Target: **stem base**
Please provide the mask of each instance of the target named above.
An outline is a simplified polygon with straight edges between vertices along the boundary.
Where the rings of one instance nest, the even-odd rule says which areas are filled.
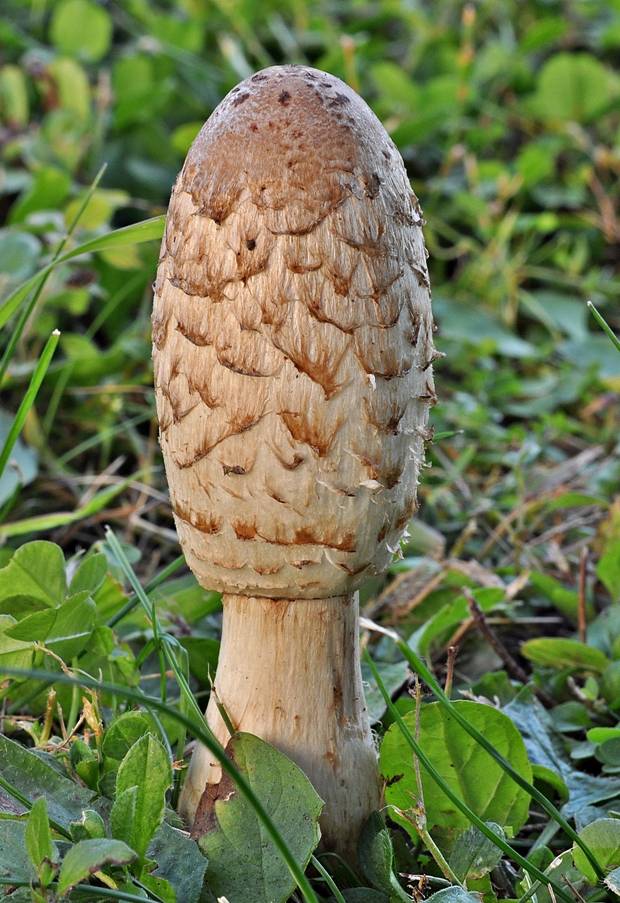
[[[349,595],[323,599],[293,600],[223,595],[224,615],[222,642],[214,689],[206,714],[209,726],[223,746],[231,736],[217,707],[216,696],[236,730],[252,733],[277,747],[303,769],[326,804],[321,817],[322,845],[354,862],[358,836],[365,819],[381,804],[376,755],[363,694],[359,657],[357,596]],[[180,812],[191,822],[206,785],[219,784],[221,768],[205,747],[198,746],[194,753],[179,804]]]

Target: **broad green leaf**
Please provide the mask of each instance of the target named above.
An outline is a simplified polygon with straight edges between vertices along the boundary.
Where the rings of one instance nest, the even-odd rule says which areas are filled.
[[[620,738],[615,738],[606,741],[598,746],[595,754],[597,759],[604,764],[616,768],[620,767]]]
[[[106,829],[105,824],[100,814],[92,809],[85,809],[82,813],[82,817],[78,820],[71,822],[70,829],[72,838],[76,841],[91,839],[98,839],[106,837]]]
[[[384,820],[379,812],[373,812],[365,824],[360,837],[358,848],[358,860],[365,878],[375,888],[392,895],[397,899],[408,901],[410,897],[398,884],[393,871],[393,863],[394,857],[391,838]]]
[[[0,68],[0,113],[4,122],[12,127],[17,126],[23,128],[28,124],[29,110],[28,87],[24,71],[16,65],[6,65]]]
[[[91,636],[94,627],[95,613],[95,604],[90,597],[88,592],[82,592],[70,597],[59,607],[34,612],[6,630],[6,635],[16,641],[41,641],[57,655],[64,660],[69,660],[81,652]]]
[[[383,61],[371,66],[371,74],[379,92],[383,106],[389,105],[391,111],[398,110],[404,112],[409,112],[419,106],[419,89],[411,77],[405,72],[401,66],[389,61]]]
[[[50,818],[64,827],[68,829],[71,821],[79,819],[83,809],[88,808],[95,795],[67,778],[37,755],[19,744],[0,734],[0,775],[32,803],[41,797],[45,797]]]
[[[602,744],[609,740],[620,738],[620,728],[616,727],[596,727],[586,731],[586,736],[589,741],[596,744]]]
[[[215,675],[220,647],[219,641],[211,637],[190,636],[179,638],[179,642],[187,652],[190,672],[203,686],[209,686]]]
[[[187,835],[164,822],[157,831],[147,851],[148,858],[157,862],[157,868],[152,872],[153,876],[165,879],[173,886],[179,903],[199,903],[208,862],[207,858],[201,851],[197,843]]]
[[[146,873],[142,872],[140,879],[141,885],[149,890],[165,903],[177,903],[177,895],[172,885],[166,879],[156,876],[151,873]]]
[[[618,94],[618,78],[594,57],[586,53],[557,53],[547,61],[539,73],[536,93],[529,105],[540,118],[547,121],[560,120],[573,120],[579,122],[588,122]]]
[[[447,784],[482,818],[518,832],[528,817],[529,797],[450,715],[437,703],[422,705],[420,716],[420,743]],[[493,707],[470,701],[456,701],[456,705],[467,720],[482,733],[525,779],[531,782],[532,774],[523,740],[514,725],[508,717]],[[380,751],[381,772],[387,781],[385,796],[386,802],[404,811],[414,807],[418,795],[411,751],[397,725],[393,724],[385,734]],[[469,821],[449,800],[438,785],[421,769],[424,798],[428,828],[445,843],[469,827]],[[411,732],[415,731],[415,714],[410,712],[403,717]],[[413,831],[408,822],[402,822],[408,830]]]
[[[371,724],[378,722],[386,712],[386,705],[383,697],[367,665],[362,662],[362,678],[364,685],[364,694],[369,717]],[[382,679],[389,693],[393,695],[405,682],[409,673],[407,661],[401,661],[393,663],[377,661],[376,665]]]
[[[482,878],[496,866],[502,857],[502,851],[473,824],[467,829],[457,836],[449,858],[449,863],[457,878],[463,881]],[[505,834],[499,825],[492,822],[486,823],[500,838],[505,839]]]
[[[52,863],[57,859],[57,852],[52,840],[50,827],[45,798],[39,798],[33,805],[28,817],[25,834],[25,841],[27,850],[35,869],[46,885],[52,873]]]
[[[420,655],[427,655],[433,646],[433,644],[452,631],[470,616],[468,600],[462,595],[443,606],[411,635],[407,644]],[[475,589],[472,594],[483,612],[489,613],[503,601],[505,594],[504,590],[498,587]]]
[[[154,82],[156,77],[152,60],[146,54],[134,55],[124,55],[116,60],[112,69],[112,84],[116,100],[114,115],[116,126],[123,128],[133,123],[143,121],[153,109],[154,105],[161,103],[162,91],[156,92]],[[171,146],[176,148],[174,142],[174,131],[171,140]],[[183,152],[183,156],[188,151],[189,146]]]
[[[63,0],[54,9],[50,30],[50,36],[53,43],[62,53],[82,59],[88,62],[96,62],[104,56],[109,48],[112,31],[112,22],[108,12],[100,5],[90,0]]]
[[[470,892],[460,887],[454,886],[453,887],[445,888],[427,897],[425,903],[482,903],[478,894]]]
[[[53,59],[49,65],[49,73],[55,84],[57,95],[58,106],[64,110],[69,111],[78,122],[84,122],[88,120],[91,110],[91,92],[87,74],[84,69],[76,60],[67,57]],[[86,217],[81,217],[80,224],[82,228],[95,228],[102,224],[98,223],[92,226]],[[79,203],[79,199],[74,202],[70,202],[70,206],[74,203]]]
[[[104,735],[102,747],[103,755],[108,758],[120,761],[125,757],[131,748],[139,739],[153,730],[153,721],[148,715],[140,711],[128,711],[118,716],[107,728]]]
[[[620,820],[613,818],[600,818],[587,825],[579,832],[579,836],[588,846],[603,869],[607,871],[617,868],[620,864]],[[573,844],[572,852],[575,865],[591,884],[596,884],[598,880],[593,868],[585,856],[581,848]]]
[[[558,637],[539,637],[524,642],[521,647],[522,654],[536,665],[560,669],[585,670],[600,673],[607,667],[608,660],[604,653],[593,647],[574,639]]]
[[[58,608],[47,608],[31,613],[22,619],[6,629],[6,635],[14,640],[22,642],[31,642],[42,640],[46,638],[53,627],[57,616]]]
[[[294,880],[276,848],[252,808],[241,794],[235,792],[233,783],[225,777],[219,787],[219,798],[214,804],[214,815],[218,826],[202,837],[199,842],[209,861],[206,879],[209,890],[215,897],[224,896],[232,903],[247,903],[247,890],[251,886],[253,903],[284,903],[294,890]],[[253,735],[240,732],[229,743],[230,754],[271,817],[299,864],[305,868],[319,839],[318,818],[323,804],[307,777],[288,757]]]
[[[610,385],[613,391],[620,385],[620,356],[606,335],[595,335],[589,334],[587,338],[581,341],[570,340],[558,343],[555,348],[555,352],[573,364],[575,370],[585,371],[589,369],[596,371],[601,379]]]
[[[122,841],[106,838],[82,840],[70,847],[62,862],[58,882],[58,893],[62,895],[107,865],[118,866],[129,865],[136,857],[136,853]]]
[[[138,816],[138,801],[139,787],[135,785],[125,789],[120,793],[117,788],[115,799],[110,812],[110,822],[111,832],[114,837],[130,840],[139,845],[140,841],[139,834],[143,826],[135,823]],[[161,817],[156,813],[157,818],[163,818],[163,808]]]
[[[583,730],[591,725],[591,720],[590,713],[585,705],[575,700],[570,700],[554,707],[550,712],[556,730],[567,733]]]
[[[529,142],[519,153],[515,161],[515,166],[523,181],[526,186],[535,185],[552,174],[555,167],[555,157],[557,152],[554,147],[542,142]]]
[[[29,277],[36,269],[41,251],[41,245],[38,239],[29,233],[12,228],[2,228],[0,232],[0,297],[5,293],[6,289]]]
[[[536,786],[545,785],[558,795],[561,802],[566,802],[569,797],[569,790],[563,778],[559,773],[539,764],[533,764],[533,775]]]
[[[77,774],[87,786],[93,789],[101,790],[99,785],[100,767],[100,758],[98,752],[81,739],[77,737],[71,745],[70,754],[70,759],[74,769]],[[86,839],[81,836],[75,839]]]
[[[193,121],[178,126],[173,132],[171,136],[171,145],[181,156],[185,156],[190,147],[203,125],[203,121]]]
[[[608,664],[601,676],[600,685],[601,692],[612,711],[617,711],[620,707],[620,660],[616,660]]]
[[[602,555],[597,566],[597,574],[602,583],[606,586],[614,601],[620,600],[620,537],[614,537],[606,544]]]
[[[32,663],[33,647],[31,642],[25,642],[10,635],[10,631],[20,624],[12,616],[6,615],[0,615],[0,673],[3,667],[10,668],[28,668]]]
[[[434,306],[442,315],[442,332],[446,338],[458,343],[467,343],[476,347],[483,342],[501,355],[512,358],[535,358],[537,353],[534,346],[507,329],[489,309],[481,306],[473,310],[466,310],[462,305],[441,296]]]
[[[530,583],[537,589],[561,612],[573,621],[577,622],[579,600],[577,592],[566,587],[561,583],[550,575],[539,572],[533,572],[530,576]]]
[[[81,592],[73,596],[69,597],[63,605],[57,609],[55,622],[45,641],[45,645],[66,662],[70,660],[84,649],[93,631],[95,620],[96,607],[88,592]]]
[[[194,624],[203,619],[208,615],[221,610],[221,597],[219,593],[205,591],[197,582],[194,576],[190,574],[185,576],[168,580],[159,586],[149,595],[162,611],[181,617],[190,624]]]
[[[21,546],[12,557],[7,565],[0,569],[0,613],[8,613],[17,616],[22,616],[29,611],[47,607],[56,607],[63,601],[66,591],[64,556],[59,546],[53,543],[44,541],[34,541]]]
[[[26,822],[0,819],[0,877],[6,878],[10,877],[18,881],[31,881],[34,877],[34,872],[26,847]]]
[[[59,206],[67,196],[71,187],[71,179],[65,171],[54,167],[48,166],[38,170],[29,188],[22,194],[17,202],[12,206],[9,219],[11,223],[20,223],[24,221],[33,213],[43,210],[53,210]]]
[[[69,591],[72,595],[83,591],[87,591],[92,594],[96,593],[102,585],[107,573],[107,561],[106,556],[100,552],[94,554],[90,554],[81,560],[76,570],[71,579],[69,587]]]
[[[143,858],[153,836],[163,820],[166,792],[172,782],[172,771],[167,753],[160,741],[151,734],[146,734],[134,743],[125,756],[118,770],[116,780],[116,798],[111,811],[111,823],[114,836],[125,841]]]

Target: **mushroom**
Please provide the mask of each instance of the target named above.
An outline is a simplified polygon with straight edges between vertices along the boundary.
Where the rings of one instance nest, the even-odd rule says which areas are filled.
[[[357,590],[364,580],[385,570],[416,507],[416,488],[424,457],[429,408],[434,400],[432,319],[421,210],[396,147],[372,111],[352,89],[330,74],[303,66],[277,66],[260,71],[230,91],[196,137],[172,193],[156,280],[153,319],[153,351],[160,438],[178,536],[189,565],[202,587],[223,592],[223,633],[219,661],[206,719],[224,746],[230,738],[218,702],[236,730],[248,731],[277,746],[303,768],[325,802],[321,823],[324,846],[352,857],[362,824],[380,802],[376,755],[365,705],[359,663]],[[179,804],[183,815],[192,820],[206,786],[219,783],[220,768],[205,748],[195,750]]]

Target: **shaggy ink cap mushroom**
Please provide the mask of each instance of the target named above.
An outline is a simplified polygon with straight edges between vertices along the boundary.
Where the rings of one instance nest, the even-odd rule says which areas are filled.
[[[401,158],[380,122],[360,97],[339,79],[309,67],[283,66],[256,73],[226,95],[194,141],[172,193],[158,270],[153,317],[153,353],[160,438],[177,530],[188,564],[204,588],[223,591],[224,624],[215,688],[235,729],[255,733],[287,754],[305,770],[325,802],[321,822],[324,845],[353,860],[361,826],[380,800],[376,756],[363,696],[358,649],[357,586],[386,568],[416,507],[416,490],[428,432],[428,407],[434,402],[432,320],[421,212]],[[195,751],[179,806],[189,819],[212,801],[222,772],[204,748]],[[230,738],[212,695],[206,718],[221,743]]]

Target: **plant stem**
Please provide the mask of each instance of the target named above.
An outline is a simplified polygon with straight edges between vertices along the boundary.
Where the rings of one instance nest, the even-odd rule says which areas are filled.
[[[455,875],[441,851],[428,832],[426,817],[423,787],[420,770],[420,760],[414,752],[413,757],[414,771],[418,796],[418,803],[413,813],[413,823],[423,842],[443,874],[453,884],[466,887]],[[415,706],[415,740],[419,743],[420,730],[421,688],[419,678],[415,674],[415,686],[414,690]]]
[[[3,473],[14,446],[20,434],[28,414],[34,403],[60,338],[59,330],[54,330],[50,336],[39,358],[28,387],[16,414],[0,454],[0,478]]]

